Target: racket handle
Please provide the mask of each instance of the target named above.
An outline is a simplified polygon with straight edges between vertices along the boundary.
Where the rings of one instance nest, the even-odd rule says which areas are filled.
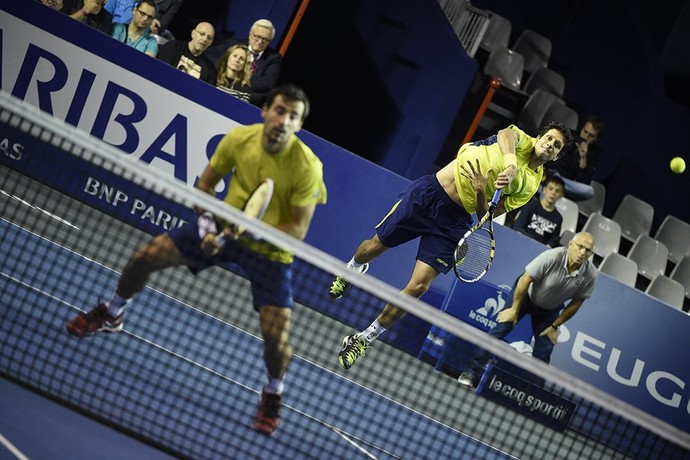
[[[490,203],[491,207],[496,207],[500,198],[502,194],[502,189],[497,189],[499,190],[496,190],[492,199]]]

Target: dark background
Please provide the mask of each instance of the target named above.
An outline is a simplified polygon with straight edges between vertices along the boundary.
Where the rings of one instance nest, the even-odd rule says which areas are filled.
[[[626,193],[632,194],[653,204],[656,210],[652,234],[666,215],[670,213],[690,223],[690,208],[686,203],[688,173],[677,175],[669,170],[669,161],[676,155],[690,160],[687,132],[690,127],[690,15],[690,0],[655,2],[632,0],[597,1],[497,0],[474,0],[472,6],[493,11],[512,21],[511,45],[523,29],[529,28],[551,39],[553,48],[549,66],[566,77],[564,100],[583,117],[599,115],[607,121],[607,132],[600,142],[601,160],[595,178],[607,187],[604,215],[611,216]],[[441,8],[435,0],[312,0],[286,53],[281,80],[302,85],[309,95],[314,109],[304,129],[411,179],[430,172],[452,157],[466,131],[466,121],[458,118],[460,113],[474,113],[477,99],[474,88],[466,87],[467,95],[459,104],[443,108],[446,118],[457,122],[440,134],[445,140],[437,150],[424,153],[428,158],[412,167],[392,165],[391,153],[385,153],[405,117],[417,117],[421,124],[431,111],[417,100],[405,106],[394,96],[399,82],[378,64],[382,59],[380,46],[370,41],[382,23],[388,24],[396,10],[415,9],[420,23]],[[207,20],[217,25],[219,40],[225,35],[246,35],[250,24],[261,15],[288,25],[299,2],[263,1],[253,3],[252,17],[243,17],[246,1],[185,2],[177,25],[183,30],[197,20]],[[442,76],[447,70],[461,66],[473,76],[478,70],[450,56],[446,49],[452,44],[425,43],[422,31],[419,40],[435,64],[418,63],[414,76],[422,76],[426,70]],[[427,94],[449,91],[448,87],[427,85]],[[272,47],[279,48],[286,27],[280,28]],[[396,147],[394,155],[400,154],[400,163],[410,163],[403,149]],[[405,24],[407,35],[415,35],[413,21]],[[400,40],[400,53],[410,46]],[[449,27],[440,20],[437,28]]]

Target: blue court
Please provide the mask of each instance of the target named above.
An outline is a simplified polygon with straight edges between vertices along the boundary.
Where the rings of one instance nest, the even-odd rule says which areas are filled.
[[[454,458],[458,452],[472,452],[475,458],[492,459],[514,458],[446,425],[296,355],[290,365],[281,426],[271,439],[254,432],[251,424],[258,400],[258,393],[265,381],[260,338],[148,287],[137,298],[137,307],[129,310],[123,334],[78,339],[67,334],[63,324],[80,310],[93,308],[95,292],[110,292],[117,281],[117,273],[101,264],[1,219],[0,224],[0,312],[0,373],[19,380],[83,411],[189,458],[247,458],[248,453],[263,458],[304,458],[365,458],[419,458],[419,452],[432,451],[435,458]],[[351,408],[355,404],[386,416],[377,430],[361,422]],[[74,421],[74,412],[55,410],[53,401],[42,399],[47,411],[78,429],[90,429],[88,423]],[[125,444],[131,458],[157,458],[146,454],[152,447],[136,442]],[[50,445],[48,432],[33,430],[33,448]],[[2,425],[3,436],[24,438],[10,426]],[[0,407],[8,407],[16,401],[0,397]],[[81,286],[71,285],[70,279],[81,279]]]

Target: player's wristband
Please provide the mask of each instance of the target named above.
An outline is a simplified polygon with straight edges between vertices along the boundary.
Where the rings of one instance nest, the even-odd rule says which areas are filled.
[[[552,322],[551,326],[553,329],[558,330],[558,326],[555,326]]]

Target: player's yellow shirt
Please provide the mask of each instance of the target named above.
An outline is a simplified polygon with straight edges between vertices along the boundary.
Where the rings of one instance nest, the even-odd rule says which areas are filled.
[[[323,177],[323,164],[311,149],[294,135],[285,150],[277,153],[266,152],[262,147],[261,140],[264,124],[260,123],[234,129],[224,136],[210,160],[210,168],[223,177],[234,170],[224,201],[237,208],[242,209],[251,192],[267,177],[274,180],[274,192],[270,203],[262,220],[273,226],[290,221],[291,206],[304,206],[326,203],[327,193]],[[278,262],[289,263],[293,261],[293,254],[262,241],[243,239],[252,249]]]
[[[497,141],[497,135],[493,135],[485,140],[465,144],[459,149],[454,174],[455,183],[458,193],[466,211],[471,214],[476,212],[476,193],[470,181],[461,174],[460,164],[467,168],[467,162],[471,161],[473,165],[478,158],[482,172],[491,169],[487,186],[486,194],[487,198],[492,197],[495,191],[494,183],[498,174],[506,168],[503,155]],[[517,172],[511,184],[503,190],[504,204],[506,212],[516,209],[527,203],[537,190],[541,182],[543,173],[543,166],[539,166],[535,171],[528,166],[533,149],[537,139],[530,136],[514,125],[507,127],[516,132],[518,140],[515,150],[517,162]]]

